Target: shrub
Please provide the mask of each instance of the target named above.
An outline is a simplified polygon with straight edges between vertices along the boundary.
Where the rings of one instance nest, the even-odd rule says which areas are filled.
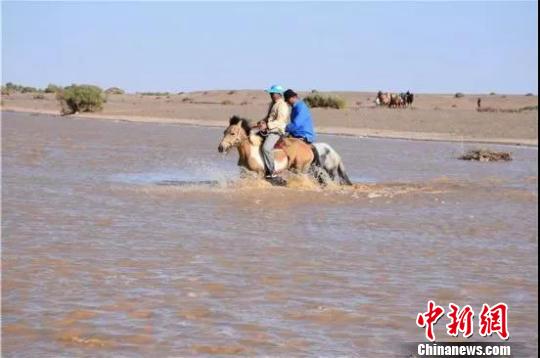
[[[193,101],[194,100],[189,97],[186,97],[182,99],[182,102],[185,103],[192,103]]]
[[[471,150],[458,158],[462,160],[477,161],[485,162],[496,161],[511,161],[512,157],[511,153],[507,152],[495,152],[490,150],[481,149],[477,150]]]
[[[62,90],[63,88],[60,86],[54,84],[50,84],[45,88],[44,92],[47,93],[56,93]]]
[[[228,95],[232,95],[236,93],[236,91],[232,90],[231,90],[227,92]]]
[[[120,88],[116,87],[109,87],[105,92],[106,94],[111,95],[120,95],[125,94],[125,91]]]
[[[33,99],[36,99],[41,100],[45,99],[45,95],[42,93],[38,93],[33,95]]]
[[[23,88],[23,86],[14,84],[10,82],[7,82],[5,86],[6,90],[10,92],[21,92]]]
[[[41,90],[38,89],[34,87],[26,86],[19,85],[8,82],[5,86],[6,89],[11,92],[30,93],[40,92]]]
[[[538,105],[534,105],[536,106],[526,106],[519,109],[520,112],[525,111],[538,111]]]
[[[25,86],[21,88],[20,92],[23,93],[32,93],[39,92],[39,90],[38,89],[34,87]]]
[[[101,110],[105,101],[105,97],[101,88],[91,85],[72,85],[65,88],[61,91],[57,93],[57,98],[61,105],[61,110],[63,115],[72,114],[78,112],[93,112]]]
[[[239,104],[243,106],[250,104],[249,103],[248,101],[247,101],[243,101]]]
[[[1,89],[1,95],[4,96],[9,96],[11,92],[6,86],[2,86]]]
[[[534,96],[533,93],[527,93],[525,96],[529,97]]]
[[[494,92],[490,92],[489,94],[490,96],[494,96],[497,94]]]
[[[225,100],[220,103],[223,105],[233,105],[234,103],[232,101],[228,100]]]
[[[325,108],[329,108],[342,109],[346,107],[346,101],[340,97],[330,96],[324,96],[317,94],[307,96],[304,100],[308,105],[308,106],[312,108],[318,108],[316,107]]]
[[[459,92],[455,94],[454,97],[457,98],[461,98],[466,96],[462,93],[460,92]]]

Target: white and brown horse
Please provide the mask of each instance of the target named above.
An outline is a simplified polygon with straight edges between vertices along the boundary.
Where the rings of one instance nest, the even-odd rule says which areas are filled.
[[[278,173],[287,170],[299,173],[312,173],[323,183],[327,183],[327,177],[341,184],[352,185],[347,175],[342,161],[338,153],[326,143],[317,143],[310,145],[299,139],[291,138],[284,138],[282,143],[274,150],[275,168]],[[253,131],[247,120],[234,115],[230,120],[228,128],[224,131],[224,135],[218,147],[218,152],[228,152],[233,148],[237,148],[239,155],[238,165],[250,171],[263,175],[265,171],[264,164],[261,153],[262,137]]]

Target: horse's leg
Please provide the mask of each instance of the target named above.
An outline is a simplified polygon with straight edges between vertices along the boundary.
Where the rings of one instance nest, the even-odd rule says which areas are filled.
[[[314,164],[312,164],[310,168],[311,173],[320,185],[325,186],[331,181],[331,179],[328,174],[326,170],[325,170],[319,166]]]

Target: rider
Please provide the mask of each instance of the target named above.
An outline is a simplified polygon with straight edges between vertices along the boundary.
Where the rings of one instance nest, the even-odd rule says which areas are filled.
[[[287,125],[286,130],[292,137],[303,139],[306,143],[313,143],[316,138],[314,131],[313,120],[309,109],[305,102],[300,99],[297,93],[290,89],[288,89],[284,94],[285,101],[292,107],[291,116],[291,122]]]
[[[274,85],[265,91],[269,93],[272,101],[269,108],[267,116],[257,124],[261,132],[261,133],[265,138],[262,148],[262,154],[266,171],[266,178],[275,178],[276,176],[274,165],[274,161],[273,150],[275,145],[283,134],[284,135],[290,112],[287,104],[283,98],[283,87],[278,85]]]

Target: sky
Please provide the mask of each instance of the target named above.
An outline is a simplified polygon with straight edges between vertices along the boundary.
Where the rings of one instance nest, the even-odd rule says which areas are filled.
[[[423,93],[529,93],[538,93],[538,2],[274,2],[2,2],[2,81],[41,87],[52,84],[90,83],[106,88],[116,85],[128,91],[185,91],[223,89],[263,89],[275,83],[298,90],[412,91]]]

